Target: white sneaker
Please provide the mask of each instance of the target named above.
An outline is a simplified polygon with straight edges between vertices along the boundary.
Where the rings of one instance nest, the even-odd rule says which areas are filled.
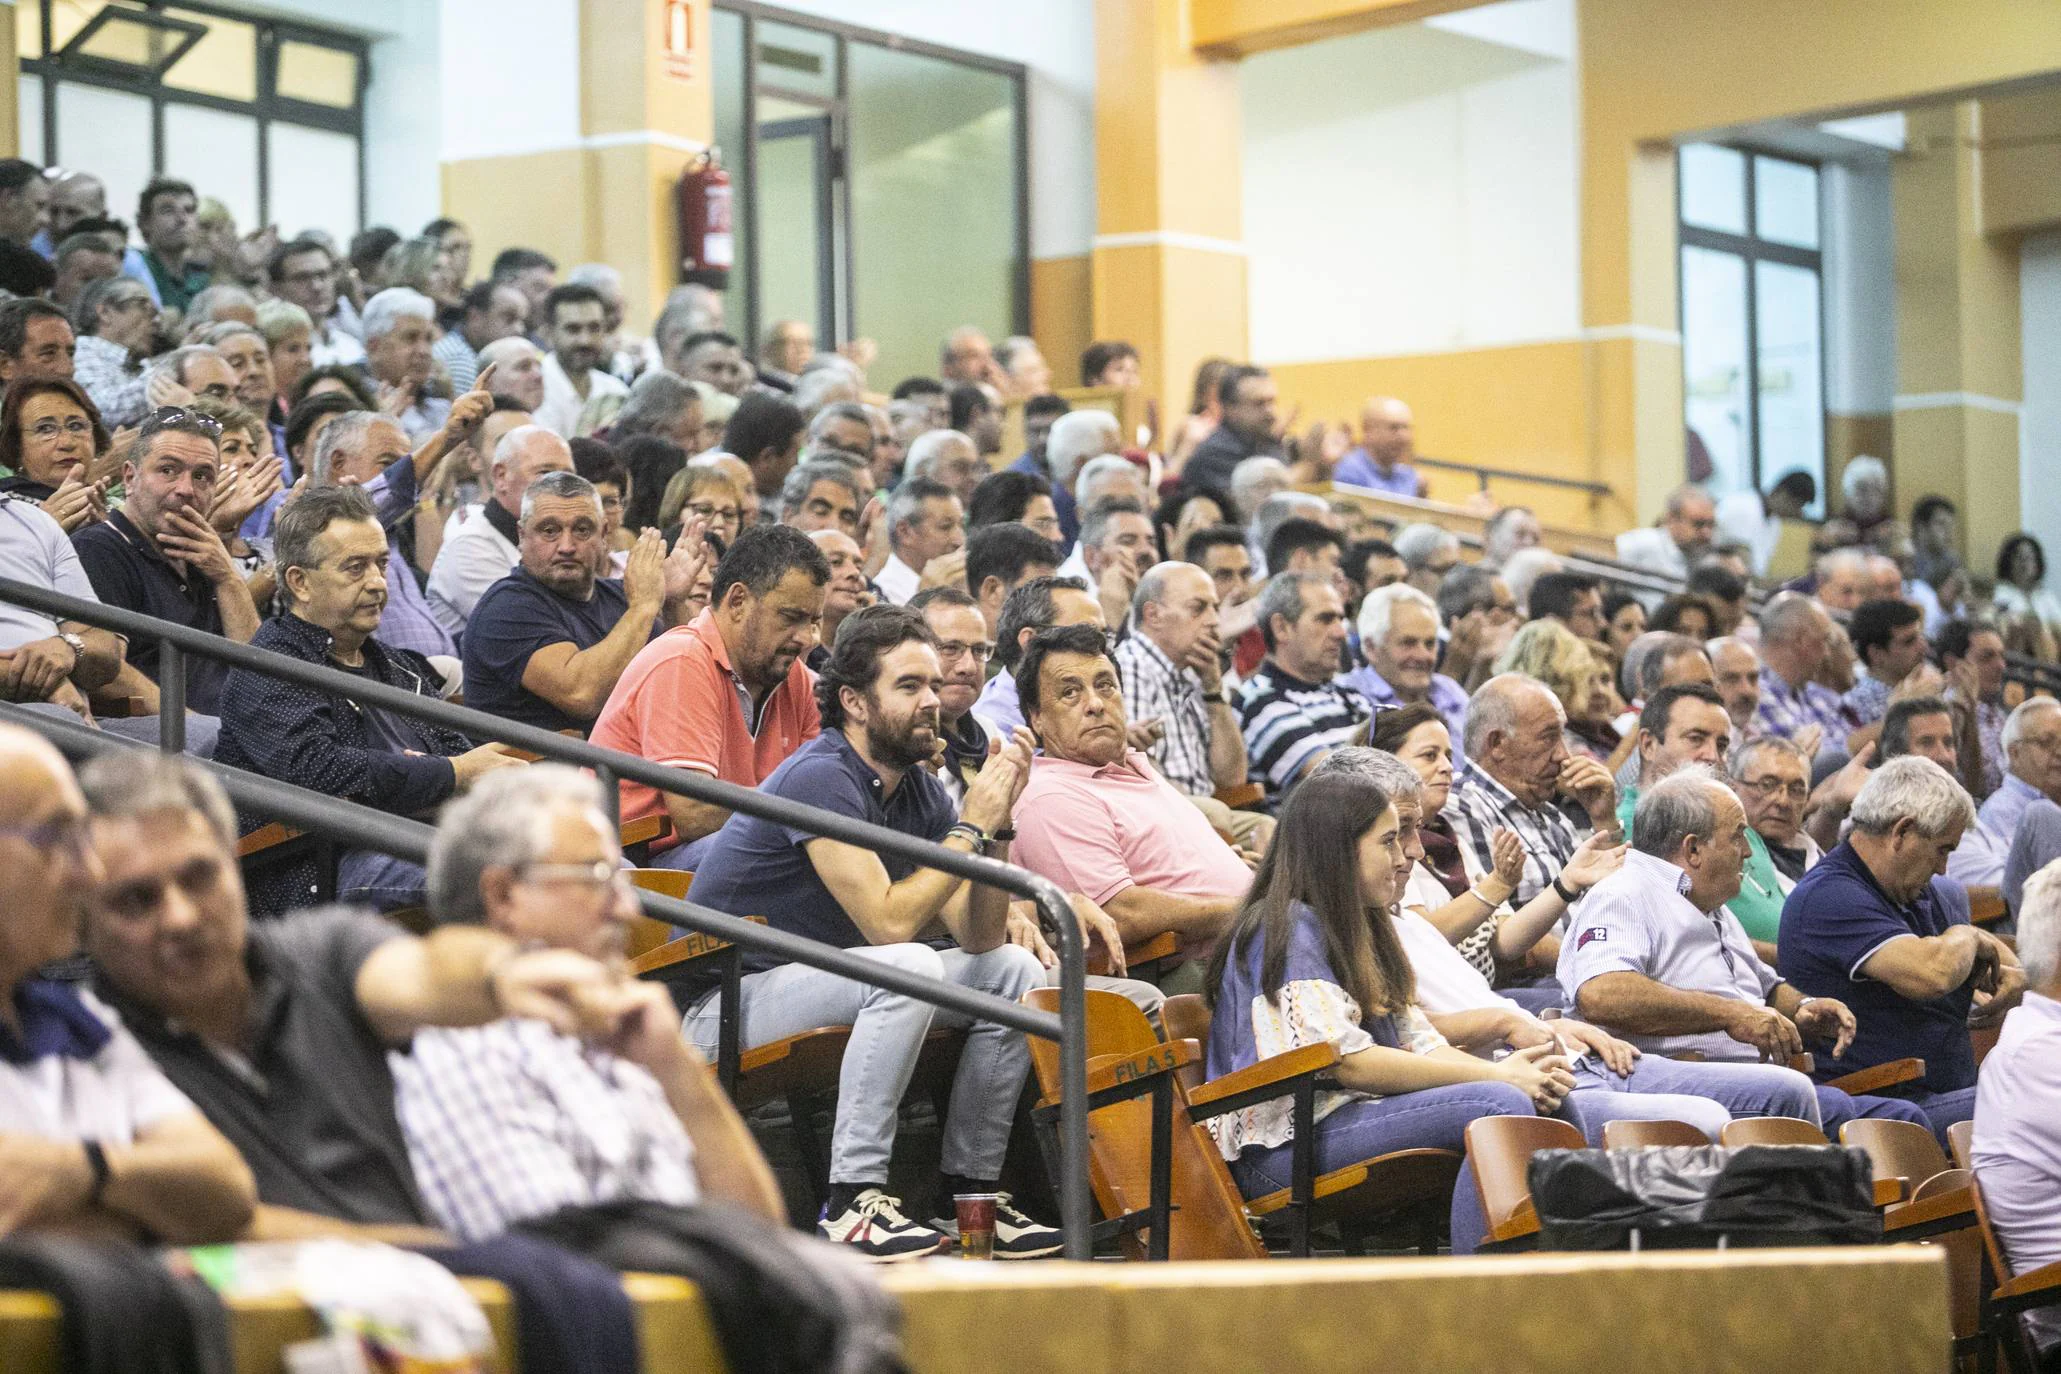
[[[1013,1206],[1009,1192],[997,1194],[994,1238],[992,1253],[995,1260],[1022,1260],[1049,1257],[1063,1250],[1063,1234],[1059,1229],[1041,1224]],[[956,1219],[939,1219],[931,1221],[931,1227],[955,1242],[958,1234]]]
[[[910,1220],[900,1210],[900,1201],[877,1188],[868,1188],[860,1192],[846,1211],[834,1218],[826,1214],[819,1219],[818,1233],[828,1240],[854,1248],[863,1258],[876,1263],[891,1263],[923,1258],[946,1249],[952,1242],[945,1234]]]

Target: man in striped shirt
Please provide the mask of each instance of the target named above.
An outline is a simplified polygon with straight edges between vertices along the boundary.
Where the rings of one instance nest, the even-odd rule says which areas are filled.
[[[1252,771],[1265,781],[1270,804],[1278,805],[1288,790],[1335,748],[1352,742],[1357,729],[1372,716],[1372,707],[1357,691],[1335,682],[1348,629],[1342,598],[1328,575],[1286,571],[1271,578],[1261,593],[1257,617],[1268,655],[1239,692],[1238,714]]]

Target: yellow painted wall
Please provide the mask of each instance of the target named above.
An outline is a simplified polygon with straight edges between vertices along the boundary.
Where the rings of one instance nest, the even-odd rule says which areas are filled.
[[[1412,22],[1439,14],[1477,7],[1489,0],[1189,0],[1195,48],[1215,56],[1240,56],[1364,31],[1371,28]]]
[[[1034,259],[1030,263],[1031,331],[1053,372],[1055,386],[1070,387],[1079,385],[1078,363],[1081,354],[1093,340],[1091,256],[1086,254]]]

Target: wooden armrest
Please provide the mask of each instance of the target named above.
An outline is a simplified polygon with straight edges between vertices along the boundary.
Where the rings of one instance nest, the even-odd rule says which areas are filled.
[[[731,942],[719,937],[698,932],[691,932],[631,961],[630,968],[632,973],[639,976],[683,964],[718,953],[731,947]],[[759,924],[767,923],[763,916],[750,916],[743,919]]]
[[[1490,1228],[1484,1239],[1490,1243],[1502,1243],[1539,1233],[1540,1226],[1532,1199],[1527,1195],[1506,1220]]]
[[[1825,1085],[1838,1089],[1850,1095],[1868,1094],[1884,1088],[1916,1080],[1923,1077],[1926,1071],[1925,1061],[1918,1058],[1906,1058],[1886,1062],[1833,1079]]]
[[[1249,782],[1234,786],[1217,788],[1214,793],[1215,800],[1230,809],[1242,809],[1263,803],[1266,791],[1261,783]]]
[[[1877,1209],[1901,1203],[1908,1194],[1910,1187],[1908,1179],[1901,1176],[1873,1179],[1873,1204]]]
[[[1201,1050],[1194,1040],[1181,1040],[1162,1044],[1138,1054],[1098,1056],[1087,1064],[1087,1088],[1091,1095],[1112,1088],[1167,1074],[1201,1059]]]
[[[2007,906],[1999,887],[1991,886],[1970,886],[1967,890],[1970,903],[1970,919],[1972,924],[1983,927],[1991,926],[2002,922],[2008,915]]]
[[[1972,1187],[1962,1187],[1935,1196],[1923,1197],[1897,1208],[1884,1219],[1885,1238],[1895,1238],[1899,1232],[1922,1226],[1933,1232],[1955,1228],[1951,1223],[1958,1218],[1960,1226],[1974,1226],[1976,1222]]]
[[[1992,1296],[1996,1299],[2018,1298],[2051,1292],[2055,1301],[2061,1302],[2061,1261],[2055,1261],[2026,1272],[1999,1283]]]
[[[1296,1080],[1332,1067],[1340,1060],[1335,1046],[1321,1043],[1298,1047],[1207,1083],[1188,1094],[1192,1112],[1260,1088],[1275,1087],[1278,1095],[1290,1091]]]
[[[1125,954],[1127,965],[1137,966],[1156,960],[1178,956],[1181,951],[1179,937],[1169,930],[1135,945],[1126,945]]]
[[[1787,1062],[1787,1066],[1793,1070],[1808,1075],[1814,1074],[1815,1069],[1815,1060],[1813,1055],[1807,1051],[1793,1056]]]
[[[305,833],[274,821],[239,838],[237,845],[237,858],[245,858],[279,846],[299,838]]]
[[[664,814],[650,816],[622,822],[620,829],[620,844],[625,848],[638,844],[647,843],[671,837],[674,832],[670,817]]]

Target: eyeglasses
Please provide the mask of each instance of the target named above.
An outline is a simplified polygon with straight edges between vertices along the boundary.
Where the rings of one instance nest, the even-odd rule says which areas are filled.
[[[281,280],[286,283],[307,286],[332,280],[336,274],[332,268],[325,268],[286,273]]]
[[[976,662],[984,664],[992,658],[996,646],[991,643],[968,643],[956,641],[943,641],[938,644],[938,652],[941,660],[954,660],[964,655],[971,655]]]
[[[596,894],[612,887],[627,885],[626,871],[617,863],[599,859],[592,863],[536,863],[524,865],[520,871],[526,879],[542,883],[557,883],[585,888]]]
[[[164,406],[150,413],[139,428],[139,437],[163,429],[177,427],[189,428],[219,440],[222,430],[220,422],[197,411],[178,406]]]
[[[108,299],[103,302],[110,309],[125,310],[141,306],[150,308],[154,313],[157,308],[154,301],[146,294],[140,293],[133,295],[126,295],[118,298]]]
[[[31,435],[40,439],[53,439],[62,433],[80,437],[90,436],[92,429],[91,423],[84,418],[76,416],[62,423],[52,419],[41,420],[28,431]]]
[[[1800,780],[1786,780],[1773,776],[1768,776],[1755,779],[1741,779],[1738,784],[1764,798],[1783,791],[1793,801],[1802,802],[1808,799],[1810,789],[1807,782]]]
[[[735,522],[741,518],[741,513],[738,507],[724,507],[698,503],[690,503],[685,508],[686,512],[709,522]]]

